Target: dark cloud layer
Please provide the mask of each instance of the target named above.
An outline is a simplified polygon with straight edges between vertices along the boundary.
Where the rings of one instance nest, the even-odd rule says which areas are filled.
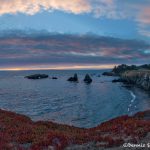
[[[111,37],[107,37],[92,35],[73,35],[65,34],[49,33],[41,31],[42,32],[30,32],[30,35],[26,32],[20,31],[13,31],[9,32],[0,32],[0,67],[11,66],[31,65],[54,64],[110,64],[131,63],[129,64],[136,63],[148,63],[150,56],[150,45],[143,41],[132,40],[115,38]]]

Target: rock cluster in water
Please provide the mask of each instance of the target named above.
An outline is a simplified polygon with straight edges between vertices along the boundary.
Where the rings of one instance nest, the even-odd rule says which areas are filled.
[[[33,74],[35,75],[30,75],[25,77],[25,78],[32,79],[39,79],[48,78],[49,76],[45,74]]]
[[[49,76],[45,74],[35,74],[31,75],[25,76],[25,78],[30,79],[42,79],[50,77]],[[75,73],[73,77],[71,77],[66,81],[77,82],[78,82],[78,75]],[[86,74],[84,80],[82,80],[86,83],[91,83],[92,81],[92,79],[89,74]],[[57,77],[53,77],[50,79],[55,79],[53,80],[59,79]]]
[[[69,78],[67,81],[76,82],[78,82],[78,78],[77,74],[74,74],[74,76]]]
[[[86,83],[91,83],[92,81],[92,79],[89,74],[86,74],[84,80],[82,80]],[[69,78],[67,81],[76,82],[78,82],[78,75],[76,74],[74,74],[74,76]]]

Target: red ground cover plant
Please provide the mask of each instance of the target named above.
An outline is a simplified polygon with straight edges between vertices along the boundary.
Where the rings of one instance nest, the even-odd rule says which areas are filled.
[[[44,150],[48,149],[53,148],[57,150],[63,150],[65,147],[76,144],[80,145],[85,143],[94,142],[96,143],[97,147],[113,147],[121,145],[125,142],[132,142],[136,143],[146,136],[150,131],[150,110],[148,111],[138,113],[132,117],[126,116],[119,117],[106,122],[94,128],[84,129],[66,125],[62,125],[48,121],[42,121],[34,122],[29,118],[23,115],[21,115],[8,111],[0,110],[0,149],[5,150],[10,150],[14,149],[21,150]]]

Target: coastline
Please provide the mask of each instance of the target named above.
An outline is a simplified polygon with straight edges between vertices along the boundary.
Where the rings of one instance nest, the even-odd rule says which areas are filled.
[[[14,149],[39,150],[87,150],[85,149],[94,150],[102,150],[107,149],[118,150],[127,149],[123,147],[123,143],[128,143],[139,144],[144,141],[150,138],[149,133],[150,135],[150,111],[148,106],[147,111],[139,112],[131,112],[131,114],[120,116],[104,122],[92,128],[81,128],[73,126],[62,124],[57,123],[50,121],[32,121],[28,116],[18,114],[13,112],[0,109],[0,149],[6,149],[10,150]],[[129,106],[137,106],[132,104],[138,100],[138,102],[145,98],[144,97],[136,95],[136,93],[133,89],[137,86],[132,86],[128,88],[129,93],[132,97],[130,101]],[[145,90],[141,91],[142,94]]]
[[[133,92],[133,91],[130,90],[129,92],[130,92],[132,99],[131,100],[131,104],[130,102],[128,109],[128,113],[129,111],[131,115],[132,115],[132,111],[130,112],[130,107],[131,107],[133,102],[136,100],[136,96]]]
[[[141,99],[149,99],[150,102],[149,92],[150,90],[150,68],[148,64],[138,66],[132,65],[130,66],[125,64],[121,64],[123,65],[116,66],[109,72],[104,72],[103,75],[107,76],[111,76],[118,77],[118,80],[117,78],[113,80],[112,79],[112,83],[116,83],[118,82],[123,84],[123,87],[126,87],[129,91],[131,95],[133,98],[130,103],[128,109],[128,113],[130,110],[130,108],[135,101],[136,99],[140,99],[138,97],[140,96]],[[140,92],[142,96],[145,92],[147,96],[145,96],[142,98],[143,97],[139,95],[139,94]],[[150,106],[147,102],[148,108],[147,108],[148,110]],[[140,89],[138,91],[138,93],[136,89]],[[137,108],[136,104],[134,107]],[[142,111],[144,110],[139,110]],[[132,111],[131,114],[132,116]],[[139,102],[141,101],[137,101]],[[140,104],[142,103],[138,103]]]
[[[87,71],[83,71],[77,72],[79,79],[79,83],[71,83],[66,80],[76,72],[48,72],[50,71],[37,72],[43,74],[48,74],[50,78],[35,81],[24,78],[24,76],[37,73],[25,72],[21,73],[19,72],[15,73],[15,77],[12,76],[3,80],[1,80],[1,88],[5,89],[7,87],[4,85],[8,85],[9,91],[6,90],[2,92],[0,103],[1,101],[1,108],[19,113],[24,114],[30,117],[35,121],[41,120],[51,120],[59,123],[63,123],[80,127],[94,127],[103,122],[111,119],[115,117],[120,116],[127,114],[127,108],[131,98],[130,93],[124,88],[114,84],[111,82],[114,77],[108,77],[102,76],[103,71]],[[84,76],[87,72],[90,74],[94,82],[88,85],[83,82]],[[51,77],[54,76],[59,78],[56,80],[52,80]],[[21,82],[20,89],[17,88]],[[5,91],[10,93],[5,95]],[[13,84],[8,84],[11,82]],[[97,75],[101,75],[100,77]]]
[[[24,115],[20,115],[13,112],[8,111],[0,110],[0,141],[1,141],[0,145],[0,149],[24,149],[29,150],[27,149],[34,150],[36,149],[41,150],[49,150],[47,149],[56,150],[62,150],[64,149],[69,150],[86,149],[88,145],[90,150],[96,149],[94,150],[112,148],[123,149],[122,145],[125,143],[139,143],[146,138],[150,132],[150,110],[144,112],[140,112],[131,117],[127,115],[115,118],[101,124],[96,127],[87,129],[83,128],[74,127],[72,126],[55,123],[48,121],[40,121],[34,122],[28,117]]]
[[[148,91],[146,91],[142,89],[135,86],[127,89],[131,92],[132,97],[131,102],[129,105],[129,107],[131,111],[131,115],[133,115],[139,111],[144,111],[150,108],[149,101],[150,101],[150,97]],[[143,100],[141,103],[141,99]]]

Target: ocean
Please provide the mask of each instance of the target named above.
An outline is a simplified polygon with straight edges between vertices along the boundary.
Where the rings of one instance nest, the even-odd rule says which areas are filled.
[[[47,120],[59,123],[71,125],[79,127],[89,128],[94,127],[105,121],[112,119],[112,118],[127,114],[132,115],[139,111],[143,111],[150,108],[150,95],[146,92],[140,89],[134,87],[130,88],[124,87],[122,83],[113,83],[111,82],[115,77],[102,76],[101,74],[107,70],[38,70],[36,71],[0,71],[0,108],[3,109],[12,111],[29,116],[33,121],[42,120]],[[23,77],[27,75],[35,74],[40,73],[48,74],[50,78],[36,80],[30,80]],[[68,78],[74,75],[74,73],[77,73],[79,78],[79,83],[73,83],[67,81]],[[85,84],[83,80],[86,73],[90,74],[93,80],[92,84]],[[54,76],[59,78],[56,80],[50,79]]]

